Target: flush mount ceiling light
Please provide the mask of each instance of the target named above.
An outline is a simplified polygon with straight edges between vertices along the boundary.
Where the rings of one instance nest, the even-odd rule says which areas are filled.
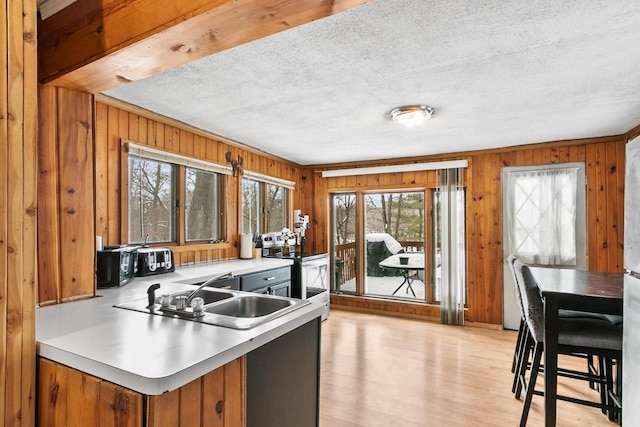
[[[389,112],[389,115],[394,122],[410,127],[417,125],[431,118],[435,111],[432,107],[421,105],[408,105],[395,108]]]

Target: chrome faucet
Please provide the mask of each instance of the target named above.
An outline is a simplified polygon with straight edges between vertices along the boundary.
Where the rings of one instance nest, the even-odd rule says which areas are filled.
[[[195,290],[188,294],[186,298],[186,307],[189,307],[193,298],[205,287],[209,286],[218,280],[232,277],[232,273],[230,272],[215,275],[198,286]]]

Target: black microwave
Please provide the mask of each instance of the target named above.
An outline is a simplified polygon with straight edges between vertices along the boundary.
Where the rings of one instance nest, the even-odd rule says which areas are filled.
[[[122,286],[135,276],[137,268],[137,249],[126,247],[115,247],[113,248],[105,248],[105,250],[97,251],[96,269],[97,285],[98,288],[108,288]]]

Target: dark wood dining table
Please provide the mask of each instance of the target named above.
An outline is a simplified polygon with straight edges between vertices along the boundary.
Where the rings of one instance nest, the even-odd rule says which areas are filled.
[[[537,282],[544,306],[545,327],[544,344],[544,370],[545,426],[556,426],[557,375],[558,363],[558,313],[560,309],[575,310],[618,315],[622,315],[623,303],[623,273],[590,272],[555,268],[532,267],[531,270]]]

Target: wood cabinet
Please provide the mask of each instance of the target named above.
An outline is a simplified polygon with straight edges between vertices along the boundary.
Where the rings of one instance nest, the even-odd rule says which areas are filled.
[[[125,427],[143,426],[147,427],[180,426],[241,427],[245,425],[245,357],[243,356],[173,391],[155,396],[144,395],[40,357],[38,367],[39,373],[37,417],[39,426],[66,426],[70,427],[91,425]]]

